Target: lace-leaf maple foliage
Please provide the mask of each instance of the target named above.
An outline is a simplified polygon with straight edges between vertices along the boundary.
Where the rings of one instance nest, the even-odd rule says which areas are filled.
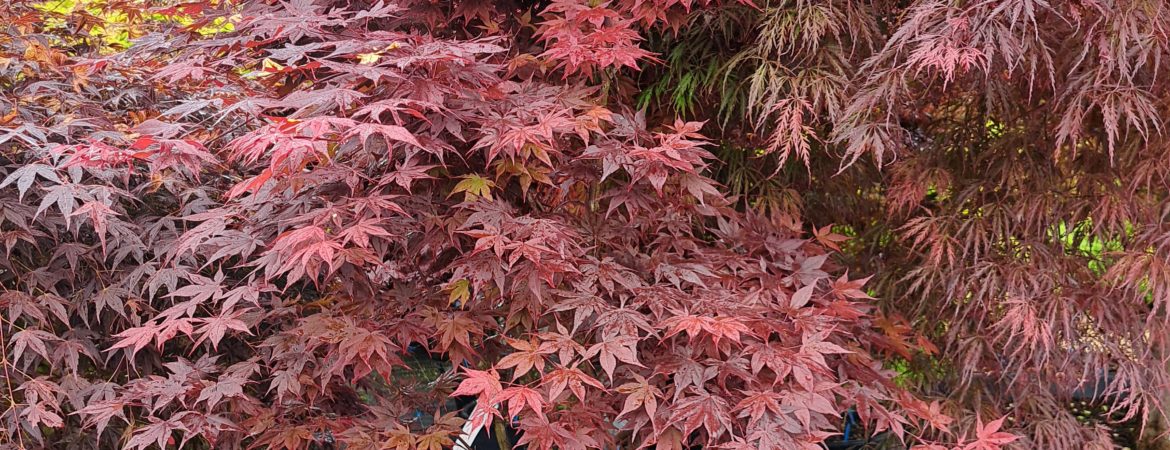
[[[878,321],[917,379],[915,391],[985,408],[985,414],[1012,416],[1025,448],[1113,448],[1107,427],[1081,423],[1067,405],[1078,396],[1093,397],[1120,419],[1159,424],[1146,434],[1154,438],[1166,428],[1167,361],[1166,306],[1167,204],[1166,103],[1167,4],[1157,1],[1006,1],[816,2],[796,0],[761,2],[760,9],[742,7],[706,11],[676,36],[664,34],[650,40],[668,63],[642,72],[643,97],[653,116],[679,114],[689,118],[718,118],[719,128],[704,130],[719,141],[721,166],[713,177],[730,187],[744,207],[841,225],[835,230],[855,237],[846,247],[847,267],[876,276],[870,286],[882,303]],[[913,338],[917,331],[931,337],[942,353],[931,355]],[[739,155],[757,149],[769,156],[753,159]]]
[[[783,216],[740,212],[706,173],[712,158],[698,122],[648,120],[630,107],[629,83],[639,66],[656,58],[639,46],[646,30],[678,28],[706,2],[529,3],[296,0],[162,4],[75,1],[67,12],[21,3],[6,5],[0,80],[5,88],[0,195],[2,345],[4,351],[4,446],[86,448],[445,448],[466,423],[445,405],[449,395],[476,397],[469,420],[493,433],[514,420],[529,449],[630,446],[810,449],[838,430],[841,412],[853,406],[870,431],[992,448],[1013,440],[992,421],[956,438],[945,413],[898,390],[877,361],[864,280],[846,274],[828,258],[842,236],[822,231],[806,238],[799,223]],[[456,363],[428,378],[406,361],[417,349]],[[128,42],[104,38],[120,22]]]

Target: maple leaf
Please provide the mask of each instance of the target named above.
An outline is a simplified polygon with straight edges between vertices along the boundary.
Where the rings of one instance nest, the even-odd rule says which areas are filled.
[[[57,175],[55,168],[42,164],[30,164],[21,167],[11,173],[0,182],[0,189],[15,182],[18,189],[18,199],[22,200],[26,192],[33,184],[38,176],[43,179],[57,183],[61,183],[61,179]]]
[[[376,237],[389,238],[394,236],[379,225],[385,221],[378,219],[363,219],[355,224],[338,233],[337,236],[341,238],[341,245],[344,246],[352,242],[354,244],[360,247],[367,248],[370,246],[370,237]]]
[[[416,448],[419,450],[440,450],[451,447],[454,443],[450,436],[451,433],[448,431],[440,430],[431,432],[419,437],[416,442]]]
[[[295,449],[304,448],[309,444],[314,441],[314,433],[308,426],[286,426],[271,430],[267,435],[263,436],[258,442],[268,445],[273,448],[288,449]]]
[[[68,225],[73,214],[74,209],[77,205],[77,199],[79,195],[84,196],[79,189],[77,185],[65,183],[45,188],[46,192],[37,210],[36,215],[39,216],[51,206],[55,205],[64,218]]]
[[[176,289],[174,284],[169,285],[171,292],[164,297],[184,297],[188,298],[195,304],[202,304],[212,299],[218,299],[223,297],[223,293],[222,278],[218,280],[201,277],[191,276],[190,278],[194,283]]]
[[[476,406],[468,418],[473,428],[490,427],[494,416],[498,414],[494,407],[499,402],[493,401],[503,390],[498,373],[493,369],[486,371],[481,371],[465,368],[466,377],[451,395],[452,397],[459,396],[477,396]]]
[[[465,305],[467,301],[471,298],[470,281],[465,279],[459,279],[449,284],[448,289],[450,292],[448,298],[448,305],[453,305],[458,304]]]
[[[911,447],[911,450],[950,450],[950,448],[944,445],[933,443],[929,443],[925,444],[921,444]]]
[[[482,197],[492,201],[491,189],[495,186],[494,182],[476,175],[466,175],[452,190],[450,195],[454,195],[460,193],[465,193],[464,201],[471,201],[477,198]]]
[[[384,378],[390,376],[393,365],[405,365],[395,354],[398,350],[387,335],[382,333],[347,321],[343,326],[337,349],[340,356],[332,366],[333,371],[340,373],[346,364],[354,364],[352,379],[354,382],[375,370]]]
[[[213,348],[217,348],[218,343],[222,340],[227,330],[236,330],[247,334],[251,334],[246,323],[237,318],[244,313],[242,311],[230,312],[226,311],[218,316],[208,318],[198,319],[198,323],[203,323],[194,331],[200,334],[199,338],[195,341],[197,345],[206,339],[211,342]]]
[[[918,408],[921,415],[934,429],[945,432],[949,432],[949,427],[954,419],[942,413],[941,409],[941,405],[938,400],[934,400],[927,406]]]
[[[503,390],[498,374],[494,369],[486,371],[481,371],[465,368],[466,378],[461,382],[459,386],[450,396],[466,396],[473,395],[487,398],[491,398],[497,395]]]
[[[415,448],[416,444],[416,439],[408,428],[401,424],[395,423],[389,433],[389,439],[383,444],[382,448],[386,450],[392,449],[397,450],[409,450]]]
[[[573,424],[561,421],[551,422],[543,417],[525,416],[520,422],[520,428],[525,431],[518,441],[516,445],[526,444],[530,448],[538,448],[544,450],[562,449],[583,450],[602,447],[600,441],[589,434],[572,431]]]
[[[794,293],[792,295],[789,300],[789,306],[794,309],[800,308],[808,304],[812,297],[813,290],[816,285],[808,285],[799,289]]]
[[[49,360],[49,354],[46,345],[47,342],[57,342],[61,340],[58,336],[43,330],[29,329],[24,329],[11,334],[12,356],[14,360],[19,361],[26,348],[32,350],[46,360]]]
[[[613,379],[617,360],[639,367],[644,367],[638,360],[635,347],[639,341],[639,338],[627,337],[608,339],[593,345],[584,353],[583,358],[590,359],[595,356],[599,356],[599,361],[603,369],[612,381]]]
[[[977,417],[976,436],[976,440],[963,446],[963,450],[999,450],[1002,446],[1015,441],[1020,437],[1010,433],[999,431],[1006,417],[1006,416],[984,424],[979,416]]]
[[[103,202],[91,201],[85,203],[79,208],[70,214],[70,217],[85,214],[87,215],[99,239],[103,254],[107,252],[107,232],[110,219],[119,214]]]
[[[259,174],[249,178],[235,185],[227,193],[225,198],[229,200],[247,193],[257,193],[267,182],[273,178],[274,173],[272,168],[264,168]]]
[[[566,328],[558,322],[557,327],[558,332],[554,333],[542,333],[538,334],[540,341],[538,351],[544,354],[556,354],[561,365],[565,366],[569,366],[575,355],[583,355],[586,351],[582,345],[574,340],[572,336]]]
[[[366,143],[369,137],[375,135],[382,137],[386,143],[399,142],[407,143],[416,147],[423,147],[411,132],[405,128],[397,125],[390,125],[371,123],[363,123],[357,125],[350,129],[348,136],[357,135],[363,144]]]
[[[419,164],[415,158],[408,157],[392,171],[383,177],[383,183],[388,182],[393,182],[410,193],[413,182],[421,180],[437,179],[426,172],[439,166]]]
[[[125,410],[126,404],[119,402],[104,402],[100,403],[91,403],[81,409],[77,409],[77,413],[85,417],[85,427],[96,427],[99,435],[109,425],[111,418],[116,417],[120,418],[124,423],[126,420]]]
[[[196,401],[206,401],[209,407],[213,407],[221,402],[222,399],[227,398],[244,396],[243,387],[243,380],[233,378],[229,377],[225,377],[202,388]]]
[[[193,333],[192,319],[187,318],[183,319],[174,319],[157,324],[151,323],[142,326],[130,328],[114,336],[122,339],[111,346],[109,350],[132,347],[132,355],[144,348],[153,340],[160,349],[163,344],[181,332],[189,336]]]
[[[318,226],[309,226],[283,233],[274,240],[270,251],[285,258],[280,266],[268,275],[273,276],[287,273],[287,277],[292,283],[309,274],[310,278],[316,279],[322,263],[326,264],[329,273],[335,272],[337,263],[335,257],[342,248],[341,244],[327,237],[325,230]]]
[[[640,408],[644,408],[648,416],[653,420],[657,418],[658,399],[662,396],[662,392],[656,386],[649,384],[648,380],[639,375],[634,374],[635,381],[618,386],[615,390],[626,395],[622,410],[617,417],[619,418]]]
[[[36,402],[24,408],[20,415],[33,426],[38,426],[42,425],[52,428],[59,428],[64,425],[64,421],[61,416],[47,408],[45,403],[40,402]]]
[[[541,450],[615,447],[813,449],[839,428],[840,401],[855,407],[870,433],[955,438],[957,421],[911,398],[871,354],[936,337],[935,321],[887,319],[907,310],[954,318],[938,355],[956,360],[937,376],[965,381],[969,373],[1048,373],[1049,360],[1085,373],[1109,367],[1130,393],[1155,389],[1149,356],[1085,358],[1049,338],[1079,334],[1042,318],[1066,316],[1067,298],[1051,295],[1051,279],[1067,280],[1078,314],[1137,318],[1159,313],[1170,271],[1159,254],[1158,188],[1166,161],[1157,150],[1163,92],[1140,83],[1152,78],[1160,36],[1145,36],[1148,27],[1081,27],[1078,8],[1030,8],[1027,1],[957,6],[939,3],[763,8],[706,0],[511,3],[475,0],[443,4],[285,0],[182,3],[144,9],[115,2],[103,6],[135,40],[112,47],[102,19],[16,2],[0,35],[0,77],[13,95],[0,105],[0,228],[6,345],[19,398],[8,440],[64,449],[76,433],[46,433],[51,427],[113,433],[128,448],[233,446],[241,438],[263,448],[449,448],[462,429],[493,434],[492,420],[503,418],[521,433],[519,445]],[[1086,42],[1102,57],[1071,65],[1065,53],[1037,52],[1070,39]],[[1063,237],[1068,229],[1105,240],[1109,255],[1086,257]],[[1094,318],[1104,334],[1161,337]],[[1076,155],[1055,153],[1059,171],[1035,162],[1053,142]],[[1110,79],[1047,76],[1065,65]],[[864,268],[882,279],[868,290],[848,273]],[[465,424],[443,396],[475,404]],[[876,166],[829,174],[868,153]],[[1010,346],[1024,329],[1047,329],[1026,346]],[[62,37],[61,20],[90,40],[83,46]],[[990,363],[980,359],[999,347],[1018,349]],[[809,228],[801,219],[838,221],[839,227]],[[988,446],[1007,439],[981,423]],[[1104,279],[1114,303],[1095,305]],[[871,319],[870,295],[882,298],[881,315]],[[802,158],[806,171],[790,170],[789,154]],[[464,369],[429,375],[431,363]],[[1092,18],[1108,25],[1117,14],[1097,11]],[[415,420],[438,405],[432,426]],[[924,89],[936,77],[951,89]],[[981,91],[1003,94],[972,102]]]
[[[491,249],[497,258],[502,258],[510,243],[509,239],[501,234],[494,226],[486,225],[483,230],[474,230],[460,231],[460,233],[476,239],[475,247],[472,251],[472,255],[488,249]]]
[[[832,330],[828,330],[806,335],[802,337],[802,344],[800,348],[800,354],[810,357],[819,363],[823,366],[827,365],[821,355],[832,354],[846,354],[852,352],[832,343],[824,341]]]
[[[688,434],[701,426],[706,430],[710,439],[714,439],[731,428],[730,418],[727,413],[728,406],[725,400],[707,393],[686,397],[675,403],[674,410],[669,421],[671,425],[680,425],[684,434]]]
[[[487,403],[494,404],[506,404],[508,413],[513,416],[520,416],[523,409],[529,409],[535,413],[538,417],[544,418],[544,407],[546,403],[542,395],[536,390],[523,386],[513,386],[504,389],[491,398]]]
[[[138,450],[143,450],[149,447],[153,444],[163,449],[167,448],[167,442],[172,439],[173,432],[178,431],[185,431],[188,429],[175,417],[168,420],[163,420],[156,417],[150,417],[150,423],[142,427],[137,429],[126,443],[126,448],[135,448]]]
[[[734,408],[740,411],[737,417],[750,417],[749,427],[757,423],[763,418],[765,413],[769,413],[775,416],[782,414],[781,403],[782,396],[776,392],[768,391],[747,391],[743,393],[747,396],[737,404]]]
[[[453,348],[452,344],[457,343],[470,351],[472,348],[470,339],[472,335],[483,335],[483,325],[476,321],[465,312],[461,311],[452,314],[444,318],[437,324],[437,328],[440,333],[440,349],[444,351],[449,351]]]
[[[606,390],[605,386],[599,381],[576,368],[565,368],[561,367],[552,371],[542,378],[542,384],[549,386],[549,398],[556,400],[566,387],[582,402],[586,402],[585,395],[585,386],[588,385],[602,391]]]
[[[741,334],[751,334],[750,329],[736,318],[728,317],[712,317],[688,315],[667,318],[662,324],[670,330],[663,338],[669,338],[686,330],[692,343],[703,333],[709,334],[714,345],[718,345],[723,338],[739,344]]]
[[[509,339],[508,344],[517,350],[505,356],[496,364],[496,369],[504,369],[513,368],[512,380],[514,381],[534,368],[543,375],[544,357],[545,353],[540,351],[537,344],[532,342],[519,340]]]

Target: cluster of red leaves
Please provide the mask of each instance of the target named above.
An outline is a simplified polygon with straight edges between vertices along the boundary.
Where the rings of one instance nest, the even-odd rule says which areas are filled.
[[[112,54],[64,47],[60,29],[38,28],[35,10],[15,6],[4,14],[14,25],[1,39],[0,83],[9,94],[0,126],[4,177],[0,185],[0,274],[6,439],[22,447],[129,448],[192,446],[296,449],[340,443],[346,448],[438,449],[451,446],[465,422],[445,405],[448,395],[476,397],[472,427],[513,419],[529,449],[581,449],[626,446],[813,449],[839,428],[841,412],[853,406],[871,431],[904,436],[907,427],[950,433],[947,415],[899,391],[869,354],[871,330],[864,281],[831,275],[833,236],[802,237],[799,223],[738,212],[704,171],[711,158],[698,123],[648,124],[589,74],[617,77],[652,56],[637,47],[640,27],[677,26],[694,4],[672,1],[595,4],[559,0],[540,8],[520,2],[335,1],[293,0],[161,5],[157,15],[198,14],[193,25],[143,20],[147,33],[128,50]],[[453,364],[435,378],[413,384],[406,353],[416,346]],[[994,448],[1011,440],[995,421],[961,449]],[[206,33],[216,18],[229,18],[234,30]],[[94,24],[73,15],[64,19],[81,30]],[[142,6],[113,3],[127,12]]]

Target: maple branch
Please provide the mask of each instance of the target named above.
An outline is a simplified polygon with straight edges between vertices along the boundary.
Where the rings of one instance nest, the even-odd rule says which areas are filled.
[[[9,370],[10,362],[8,358],[7,345],[6,337],[4,331],[6,327],[0,324],[0,364],[3,368],[9,403],[8,411],[16,410],[17,404],[15,398],[15,392],[12,383],[12,377]],[[23,433],[17,432],[17,437],[19,448],[26,449],[23,439]]]
[[[498,449],[501,450],[511,450],[512,446],[508,438],[503,420],[498,420],[494,422],[493,427],[496,434]]]

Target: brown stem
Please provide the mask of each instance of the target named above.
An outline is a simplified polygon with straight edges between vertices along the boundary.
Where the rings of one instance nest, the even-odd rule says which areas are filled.
[[[499,450],[511,450],[513,447],[508,438],[503,420],[496,420],[493,426],[494,430],[497,436],[497,441]]]

